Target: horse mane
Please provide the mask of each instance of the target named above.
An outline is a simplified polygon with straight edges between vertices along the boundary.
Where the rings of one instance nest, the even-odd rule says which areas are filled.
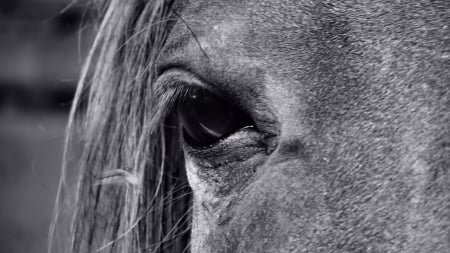
[[[156,72],[155,62],[175,21],[171,8],[173,1],[157,0],[153,1],[139,0],[108,0],[99,6],[102,18],[93,47],[79,83],[71,111],[67,133],[62,175],[54,217],[50,232],[49,251],[56,248],[58,252],[182,252],[188,250],[191,197],[184,170],[183,154],[178,145],[179,134],[172,117],[166,117],[169,111],[167,102],[157,96],[154,87]],[[69,185],[67,176],[75,166],[78,171],[79,177],[75,186]],[[68,231],[63,228],[68,224],[72,223]],[[68,237],[69,243],[63,243]]]

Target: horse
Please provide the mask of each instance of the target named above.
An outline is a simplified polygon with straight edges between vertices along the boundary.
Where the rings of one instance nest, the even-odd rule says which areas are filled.
[[[445,0],[388,1],[322,0],[249,0],[245,1],[109,0],[98,7],[101,18],[97,36],[74,100],[67,140],[65,175],[74,167],[79,169],[79,180],[74,190],[67,190],[68,184],[62,178],[59,199],[75,192],[70,236],[67,252],[389,252],[450,252],[450,2]]]

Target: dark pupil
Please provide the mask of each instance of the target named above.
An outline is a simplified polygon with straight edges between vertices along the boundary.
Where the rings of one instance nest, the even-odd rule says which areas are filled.
[[[199,89],[189,90],[188,95],[184,98],[183,102],[178,105],[178,113],[184,132],[184,136],[185,140],[189,145],[198,147],[201,146],[207,146],[215,143],[231,134],[237,130],[247,126],[252,126],[252,120],[242,110],[230,103],[206,90]]]

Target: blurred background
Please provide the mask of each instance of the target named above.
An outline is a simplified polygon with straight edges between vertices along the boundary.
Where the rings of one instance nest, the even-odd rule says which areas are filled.
[[[60,172],[64,130],[80,70],[93,38],[95,10],[88,0],[0,0],[0,229],[0,253],[37,253],[46,252],[48,229],[51,220]]]

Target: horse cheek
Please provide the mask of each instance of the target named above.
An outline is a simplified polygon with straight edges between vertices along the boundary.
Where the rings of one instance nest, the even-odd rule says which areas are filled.
[[[305,164],[297,160],[286,161],[273,166],[260,168],[262,172],[256,181],[252,182],[245,190],[218,200],[216,205],[214,200],[203,194],[194,200],[194,208],[192,252],[328,252],[327,246],[332,238],[330,219],[326,211],[324,186],[321,178],[314,174],[308,173]]]

